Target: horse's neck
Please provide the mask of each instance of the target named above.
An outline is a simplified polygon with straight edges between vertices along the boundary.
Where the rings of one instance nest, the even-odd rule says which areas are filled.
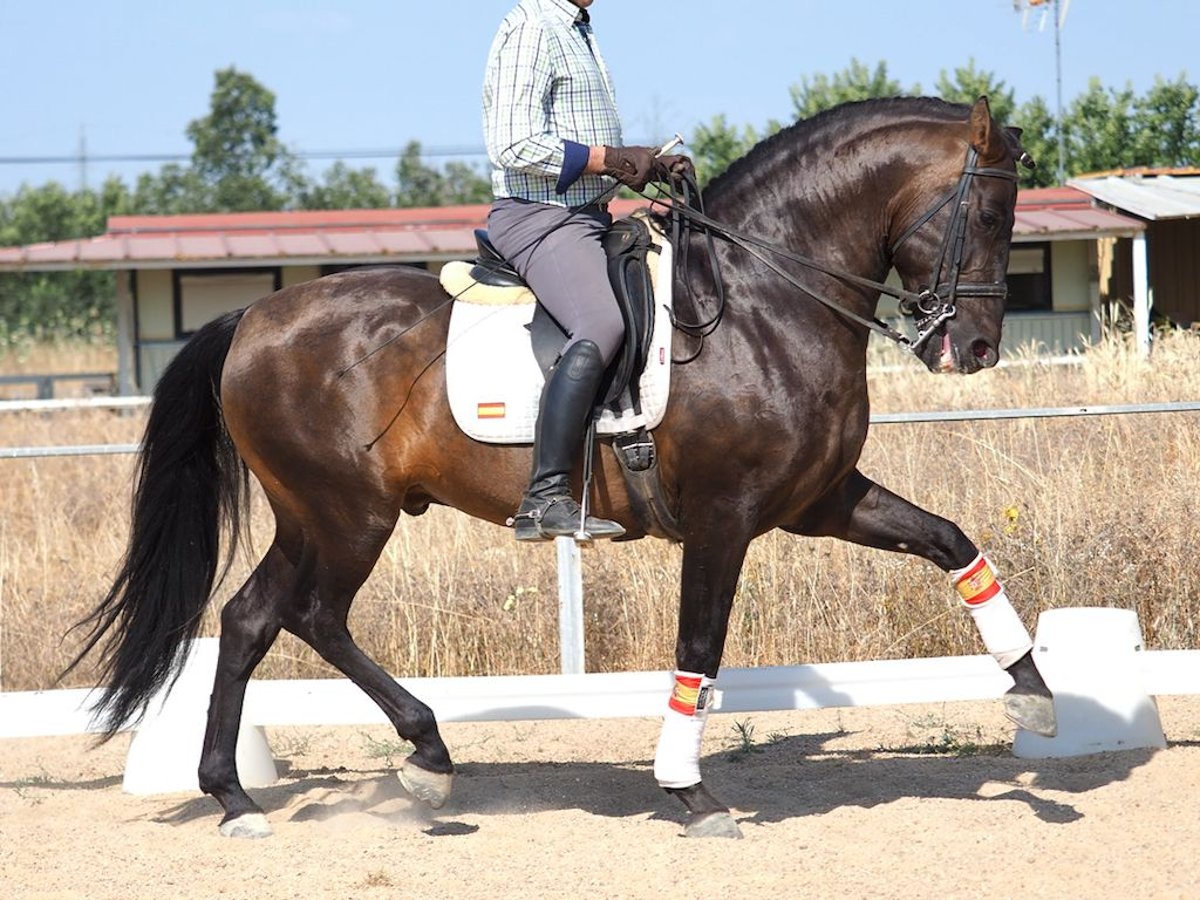
[[[892,149],[910,137],[888,128],[889,139],[882,139],[883,127],[854,132],[838,141],[824,135],[809,139],[803,146],[781,146],[753,170],[745,170],[714,197],[708,212],[714,219],[855,275],[879,281],[887,275],[887,233],[894,199],[919,165]]]

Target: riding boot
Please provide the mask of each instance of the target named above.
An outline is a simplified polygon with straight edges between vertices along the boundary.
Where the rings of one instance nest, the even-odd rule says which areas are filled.
[[[570,494],[570,475],[579,454],[605,368],[598,346],[590,340],[582,340],[569,347],[550,372],[542,393],[536,426],[530,484],[513,519],[517,541],[547,540],[560,536],[572,536],[580,531],[581,507]],[[624,535],[624,528],[615,522],[588,516],[582,530],[595,539]]]

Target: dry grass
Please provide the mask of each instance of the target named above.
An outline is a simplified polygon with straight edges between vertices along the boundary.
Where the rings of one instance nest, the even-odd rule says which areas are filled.
[[[1196,477],[1200,469],[1200,420],[1192,413],[1097,418],[876,426],[861,463],[866,474],[932,511],[954,518],[993,558],[1030,626],[1039,610],[1068,604],[1136,607],[1150,647],[1197,647],[1200,570],[1193,544],[1200,527]],[[555,555],[551,546],[516,547],[504,530],[437,508],[421,518],[404,518],[353,609],[352,628],[364,647],[392,673],[415,675],[538,673],[558,670]],[[755,541],[744,570],[724,663],[735,666],[982,652],[944,577],[926,562],[825,540],[811,541],[774,533]],[[0,461],[0,686],[10,690],[47,687],[77,644],[63,633],[103,595],[124,548],[133,458],[120,456]],[[875,411],[1099,404],[1196,399],[1200,336],[1181,334],[1161,338],[1150,366],[1119,341],[1096,347],[1076,366],[1019,365],[965,378],[934,378],[909,361],[892,360],[870,379]],[[672,664],[680,550],[662,541],[600,547],[584,554],[587,657],[590,670],[662,669]],[[142,416],[90,411],[53,414],[3,414],[3,445],[126,442],[138,439]],[[258,672],[275,678],[332,674],[306,647],[285,636]],[[253,530],[263,550],[272,528],[259,502]],[[72,360],[41,358],[41,370],[66,371]],[[253,561],[241,558],[229,588],[244,578]],[[0,371],[13,371],[12,361],[0,357]]]

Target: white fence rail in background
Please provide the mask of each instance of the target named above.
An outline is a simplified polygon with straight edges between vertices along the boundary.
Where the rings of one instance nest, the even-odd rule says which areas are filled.
[[[1054,418],[1195,412],[1200,411],[1200,401],[1054,407],[887,413],[871,414],[870,425],[1007,420],[1027,418]],[[33,458],[136,453],[141,448],[138,443],[116,444],[9,447],[0,447],[0,458]],[[84,406],[94,408],[116,408],[146,406],[149,398],[112,398],[98,401],[0,401],[0,413],[7,411],[50,411]]]

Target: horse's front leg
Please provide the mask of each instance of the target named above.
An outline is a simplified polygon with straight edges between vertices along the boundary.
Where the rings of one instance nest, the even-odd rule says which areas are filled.
[[[787,530],[813,536],[832,536],[870,547],[917,555],[929,560],[950,574],[952,583],[976,625],[986,649],[1015,681],[1003,700],[1006,713],[1018,726],[1045,736],[1054,736],[1056,727],[1052,696],[1034,662],[1030,636],[1011,604],[989,561],[955,523],[927,512],[873,482],[856,470],[803,523]]]
[[[750,537],[734,524],[732,514],[727,520],[700,528],[690,527],[684,542],[674,687],[665,714],[653,770],[658,784],[684,804],[689,814],[685,830],[688,837],[743,837],[728,808],[716,800],[703,785],[699,769],[701,744],[712,697],[712,687],[720,665],[734,593]]]

